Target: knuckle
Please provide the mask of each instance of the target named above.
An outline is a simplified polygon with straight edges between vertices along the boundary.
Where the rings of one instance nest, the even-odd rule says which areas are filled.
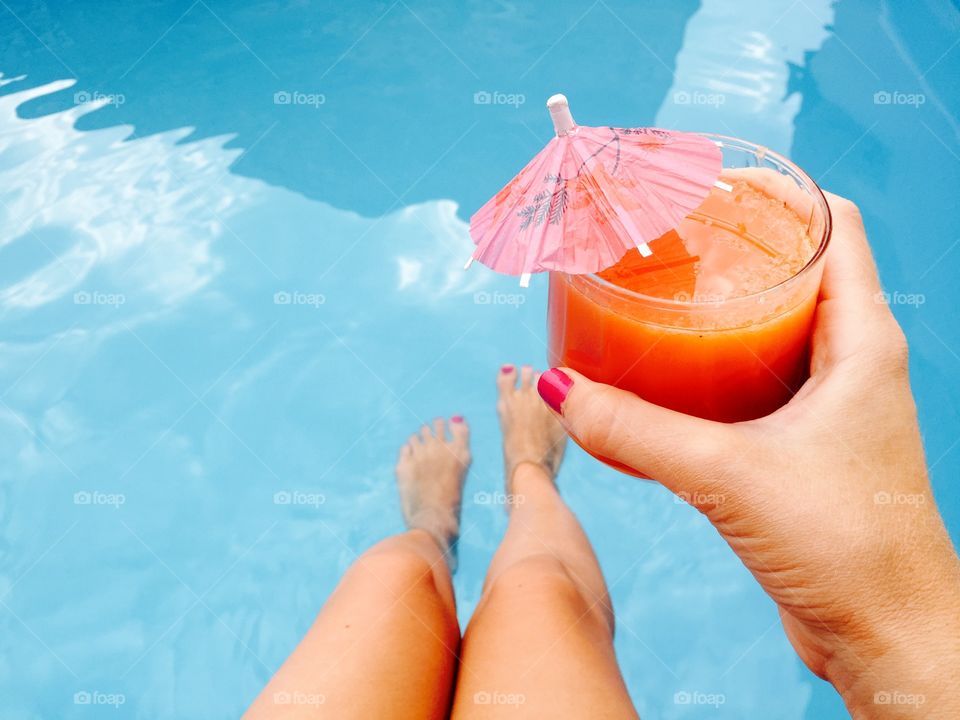
[[[885,333],[884,339],[880,347],[879,358],[883,369],[898,374],[907,374],[909,370],[909,347],[905,334],[897,323],[894,321],[890,323],[890,327]]]
[[[676,475],[684,477],[700,488],[712,494],[725,487],[729,478],[733,476],[741,476],[750,470],[751,461],[749,447],[743,440],[740,431],[729,428],[705,429],[684,444],[684,452],[667,460],[674,465],[670,469]]]
[[[704,467],[717,474],[722,467],[730,464],[741,457],[742,453],[737,441],[738,435],[731,433],[726,433],[722,436],[715,432],[703,432],[697,437],[693,447],[698,460]]]
[[[864,335],[861,347],[865,366],[871,368],[875,373],[899,375],[907,374],[909,366],[909,348],[905,334],[893,314],[887,310],[883,314],[870,320],[863,329]]]
[[[849,199],[836,195],[831,194],[829,198],[829,203],[831,212],[840,218],[852,223],[862,226],[863,224],[861,211],[858,205]]]
[[[576,431],[577,437],[585,446],[593,451],[603,454],[607,454],[617,446],[618,426],[620,422],[617,417],[616,406],[604,392],[597,392],[591,394],[583,400],[581,411],[577,416],[582,420],[577,424]]]

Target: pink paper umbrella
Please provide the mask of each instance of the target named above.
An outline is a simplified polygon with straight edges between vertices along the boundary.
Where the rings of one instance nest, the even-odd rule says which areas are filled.
[[[517,176],[472,216],[469,231],[477,247],[466,267],[476,260],[501,273],[521,276],[521,286],[527,286],[531,272],[556,271],[572,274],[596,273],[613,265],[635,246],[645,256],[652,253],[647,244],[673,229],[704,200],[714,185],[729,191],[731,187],[717,180],[721,171],[721,149],[715,142],[700,135],[649,128],[580,127],[575,124],[564,95],[553,95],[547,103],[557,135]]]

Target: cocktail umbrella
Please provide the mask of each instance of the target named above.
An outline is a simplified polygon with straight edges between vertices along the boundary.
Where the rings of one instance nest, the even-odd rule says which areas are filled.
[[[469,231],[477,247],[466,267],[476,260],[501,273],[520,276],[522,286],[528,285],[531,272],[556,271],[572,274],[595,273],[614,265],[633,247],[644,256],[652,254],[648,244],[673,229],[704,200],[714,185],[730,191],[730,186],[718,180],[721,170],[721,149],[714,141],[696,134],[649,128],[583,127],[575,124],[565,95],[554,95],[546,102],[557,134],[516,177],[472,216]]]

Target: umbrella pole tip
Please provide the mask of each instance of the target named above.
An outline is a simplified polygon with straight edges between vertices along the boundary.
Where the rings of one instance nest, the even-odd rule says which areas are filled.
[[[565,106],[569,106],[568,100],[565,95],[561,94],[553,94],[547,101],[546,105],[548,109],[553,109],[554,107]]]
[[[557,137],[566,135],[572,131],[576,126],[569,109],[568,101],[565,95],[561,94],[555,94],[548,99],[547,106],[553,122]]]

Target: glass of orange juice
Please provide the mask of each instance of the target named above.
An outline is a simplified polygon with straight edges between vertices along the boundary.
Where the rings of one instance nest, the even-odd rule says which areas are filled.
[[[597,274],[577,275],[551,273],[548,309],[549,365],[570,367],[593,380],[626,389],[651,402],[692,415],[724,422],[744,421],[769,414],[787,402],[808,377],[810,335],[831,227],[830,209],[818,185],[791,161],[752,143],[729,137],[706,135],[722,147],[723,169],[720,180],[731,189],[713,188],[705,201],[674,230],[649,244],[654,253],[645,259],[634,249],[612,267]]]

